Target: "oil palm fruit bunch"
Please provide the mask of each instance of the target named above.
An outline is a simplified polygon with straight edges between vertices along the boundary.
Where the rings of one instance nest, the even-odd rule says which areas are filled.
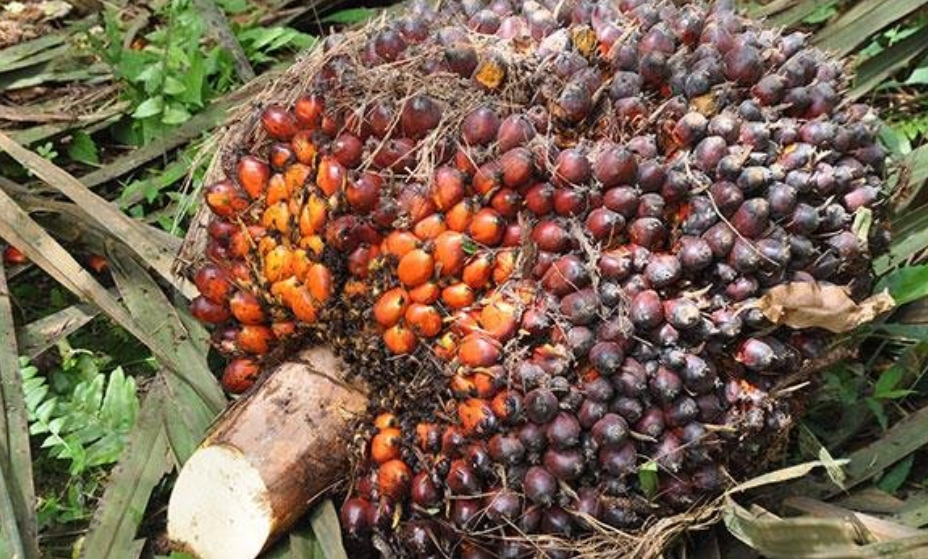
[[[886,155],[876,141],[878,122],[869,106],[842,104],[843,65],[808,45],[803,33],[781,34],[740,17],[722,4],[652,2],[647,0],[464,0],[433,9],[425,4],[324,42],[316,71],[291,98],[260,107],[261,132],[226,160],[225,178],[204,191],[210,211],[208,262],[197,273],[192,313],[213,326],[214,345],[229,358],[222,382],[231,393],[248,389],[265,362],[294,345],[323,341],[339,349],[380,398],[379,413],[363,426],[352,486],[340,513],[346,540],[359,556],[378,548],[407,556],[519,557],[533,552],[524,540],[535,533],[577,539],[605,525],[626,530],[719,492],[726,480],[787,428],[797,402],[771,395],[780,380],[822,352],[828,337],[821,330],[796,331],[769,323],[752,303],[771,287],[795,281],[846,285],[858,300],[870,291],[870,257],[887,243],[878,215]],[[869,211],[874,222],[867,235],[852,227],[856,217]],[[657,467],[657,488],[644,487],[640,471]]]

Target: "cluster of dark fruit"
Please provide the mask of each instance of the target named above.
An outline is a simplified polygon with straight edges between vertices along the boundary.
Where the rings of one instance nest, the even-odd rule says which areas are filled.
[[[876,119],[866,106],[840,107],[841,66],[806,44],[804,36],[767,31],[721,8],[638,1],[449,2],[439,13],[417,4],[405,16],[365,30],[363,43],[332,39],[313,90],[290,107],[270,106],[262,113],[263,128],[273,142],[240,159],[227,179],[209,188],[205,197],[213,212],[208,264],[196,277],[203,296],[194,303],[194,314],[217,327],[216,342],[232,359],[224,380],[227,389],[246,389],[259,369],[259,359],[277,343],[325,320],[327,309],[346,302],[372,320],[365,327],[389,352],[424,366],[426,353],[450,381],[432,389],[444,412],[425,419],[411,406],[380,415],[356,484],[341,512],[347,539],[359,554],[377,545],[397,546],[405,556],[519,556],[531,550],[516,537],[540,533],[576,538],[598,523],[629,529],[655,513],[688,507],[724,486],[731,450],[769,441],[789,424],[789,404],[768,396],[780,377],[819,354],[824,338],[817,332],[793,332],[772,326],[752,303],[773,285],[815,281],[849,285],[857,296],[869,290],[871,254],[886,242],[878,221],[862,237],[853,221],[879,204],[884,153],[875,141]],[[382,87],[384,74],[397,83],[417,75],[422,88],[411,93]],[[658,468],[656,493],[642,485],[644,465]]]

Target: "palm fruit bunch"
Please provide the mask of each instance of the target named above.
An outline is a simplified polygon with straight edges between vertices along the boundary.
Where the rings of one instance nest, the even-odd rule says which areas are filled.
[[[606,527],[633,529],[655,516],[687,508],[718,491],[785,430],[798,403],[775,392],[786,376],[822,353],[828,339],[824,331],[797,331],[771,324],[754,304],[769,288],[794,281],[846,285],[857,300],[870,291],[870,258],[887,244],[879,213],[885,154],[876,141],[878,121],[870,107],[842,103],[843,65],[808,45],[805,36],[764,29],[720,4],[654,2],[646,0],[468,0],[443,3],[439,10],[417,3],[401,14],[326,40],[297,90],[254,111],[261,124],[249,141],[225,154],[225,178],[204,191],[211,216],[206,264],[194,276],[202,295],[193,301],[192,314],[213,326],[214,345],[230,358],[222,382],[231,393],[248,389],[263,365],[302,343],[327,343],[338,349],[372,388],[378,414],[363,425],[351,490],[341,510],[345,537],[358,557],[376,550],[401,556],[520,557],[534,552],[525,540],[544,533],[569,541]],[[657,486],[647,488],[642,471],[656,469]],[[571,555],[568,549],[548,548],[549,556]]]

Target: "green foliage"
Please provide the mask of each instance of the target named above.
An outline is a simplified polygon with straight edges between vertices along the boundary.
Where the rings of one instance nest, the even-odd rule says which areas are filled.
[[[213,99],[237,85],[234,63],[230,54],[215,41],[191,0],[170,0],[156,9],[156,15],[162,22],[138,40],[142,48],[124,48],[123,40],[128,24],[121,20],[119,11],[111,7],[104,14],[104,38],[91,37],[97,49],[112,68],[116,77],[126,85],[124,94],[132,105],[130,126],[115,130],[118,139],[141,146],[190,119],[192,115],[204,109]],[[313,37],[287,27],[266,27],[255,25],[237,30],[238,38],[251,62],[257,64],[272,63],[279,52],[309,47],[314,41]],[[250,7],[245,1],[227,1],[219,4],[230,13],[243,13]]]
[[[135,378],[126,376],[121,367],[117,367],[108,375],[100,371],[98,364],[90,352],[68,349],[60,368],[47,377],[40,374],[37,368],[24,358],[21,362],[21,371],[30,428],[32,436],[45,435],[40,447],[52,458],[69,461],[69,473],[74,477],[94,467],[116,463],[124,445],[126,437],[138,414],[139,403]]]

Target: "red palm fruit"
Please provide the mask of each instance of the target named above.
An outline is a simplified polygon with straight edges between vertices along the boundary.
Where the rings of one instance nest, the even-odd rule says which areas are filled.
[[[110,267],[106,258],[100,255],[96,254],[90,254],[87,259],[87,264],[89,268],[98,274],[100,274],[107,270]],[[27,263],[29,258],[26,258]],[[26,257],[23,255],[24,259]]]
[[[445,222],[450,230],[458,232],[463,232],[467,230],[478,208],[476,203],[472,200],[468,199],[464,199],[453,206],[445,215]]]
[[[238,160],[236,171],[239,183],[252,199],[257,199],[261,197],[267,186],[270,176],[270,167],[263,161],[251,155],[247,155]]]
[[[390,101],[385,100],[376,102],[370,108],[367,115],[367,119],[371,126],[372,131],[378,138],[385,138],[394,126],[396,118],[395,111]]]
[[[347,180],[345,188],[346,199],[353,210],[366,213],[374,209],[379,199],[383,182],[382,178],[376,174],[368,172],[362,174],[355,180]]]
[[[458,204],[463,198],[466,192],[465,177],[460,171],[452,167],[442,166],[435,171],[431,188],[431,196],[438,210],[442,211],[446,211]]]
[[[501,342],[507,341],[516,333],[519,322],[519,317],[516,306],[508,302],[500,300],[496,300],[481,309],[480,318],[480,323],[483,330],[492,338]]]
[[[527,190],[525,197],[525,207],[537,215],[540,216],[550,213],[554,208],[554,200],[555,188],[549,183],[537,183]]]
[[[477,397],[489,400],[497,394],[501,380],[505,375],[504,369],[499,365],[495,365],[490,367],[477,368],[474,374],[474,385]]]
[[[373,162],[376,168],[383,169],[389,169],[395,172],[409,171],[415,165],[415,153],[416,143],[412,140],[408,138],[393,138],[387,140],[379,145],[373,155]]]
[[[300,130],[295,134],[290,143],[294,155],[297,161],[301,164],[309,166],[315,166],[318,150],[313,138],[313,133],[307,130]]]
[[[554,171],[554,175],[556,183],[562,186],[583,184],[590,180],[593,170],[591,165],[585,154],[582,150],[575,148],[569,148],[561,152],[558,157]]]
[[[451,492],[457,495],[475,495],[481,491],[481,484],[480,479],[472,467],[464,459],[456,459],[451,462],[445,482]],[[461,444],[464,443],[462,438]],[[445,452],[443,447],[443,454]]]
[[[368,499],[356,497],[348,500],[342,505],[339,516],[340,524],[350,539],[360,539],[368,534],[372,526],[371,519],[374,515],[375,511]]]
[[[334,156],[323,156],[319,164],[318,171],[316,178],[316,183],[326,196],[332,196],[341,190],[347,179],[347,169]]]
[[[440,503],[442,495],[437,485],[432,481],[431,474],[425,470],[416,474],[411,483],[410,496],[413,503],[422,507],[434,507]]]
[[[261,226],[269,230],[277,230],[285,235],[289,233],[290,225],[290,214],[288,206],[285,201],[281,201],[265,209],[261,219]]]
[[[439,298],[441,294],[441,290],[436,282],[432,281],[429,281],[409,290],[410,300],[413,302],[428,305],[435,303]]]
[[[328,111],[323,113],[319,129],[322,133],[331,138],[335,136],[339,130],[344,127],[345,115],[344,111]]]
[[[276,247],[265,255],[263,267],[264,279],[272,283],[295,275],[295,259],[292,250],[282,245]]]
[[[228,221],[214,217],[209,222],[207,230],[210,238],[222,242],[227,242],[235,232],[239,230],[239,226]]]
[[[608,189],[616,186],[633,184],[638,175],[638,167],[636,158],[631,152],[615,144],[610,144],[598,154],[593,166],[593,173],[596,179],[602,183],[604,188]]]
[[[489,252],[483,251],[473,256],[464,267],[461,274],[461,278],[467,285],[476,290],[482,289],[486,287],[491,279],[494,265],[494,260]]]
[[[362,162],[363,150],[363,143],[355,134],[344,132],[337,136],[331,145],[332,155],[340,164],[348,168],[353,168],[358,166]]]
[[[262,114],[262,124],[264,129],[272,138],[282,141],[289,141],[297,131],[297,122],[293,115],[283,107],[279,105],[271,105],[266,108]]]
[[[414,249],[403,256],[400,260],[397,269],[397,276],[400,281],[408,287],[415,287],[424,283],[430,279],[434,272],[434,259],[431,254],[422,249]]]
[[[542,283],[548,291],[558,296],[562,296],[587,286],[591,280],[585,265],[577,256],[570,254],[561,257],[551,265],[542,278]]]
[[[190,306],[190,311],[193,316],[202,322],[212,324],[216,324],[226,321],[230,316],[229,310],[224,304],[213,301],[201,295],[193,299]]]
[[[434,213],[437,209],[429,196],[427,187],[419,183],[408,183],[403,185],[397,197],[397,202],[402,210],[408,217],[411,223],[415,223]]]
[[[418,238],[412,232],[400,230],[395,230],[386,236],[382,244],[382,249],[384,253],[388,254],[400,259],[408,253],[418,248],[420,243]]]
[[[496,137],[501,123],[499,118],[494,110],[486,106],[482,106],[474,110],[464,117],[461,126],[462,139],[469,145],[486,145],[491,143]]]
[[[502,239],[505,229],[506,222],[497,211],[491,208],[483,208],[476,213],[468,228],[469,236],[476,242],[488,246],[496,246]]]
[[[298,99],[295,104],[294,109],[295,117],[301,126],[310,130],[314,130],[320,126],[325,107],[325,100],[321,95],[313,94]]]
[[[472,177],[476,174],[477,168],[477,163],[475,158],[476,148],[472,148],[463,145],[459,145],[453,156],[453,163],[455,168],[467,176]]]
[[[275,339],[273,331],[267,325],[247,324],[241,327],[236,340],[239,349],[245,352],[257,355],[262,355],[270,351],[271,345]]]
[[[420,239],[424,241],[434,239],[448,229],[442,214],[435,213],[422,219],[415,224],[413,228],[413,233]]]
[[[224,369],[221,381],[223,388],[228,392],[234,394],[239,394],[243,393],[251,387],[257,379],[260,373],[260,367],[253,359],[247,358],[238,358],[229,362]]]
[[[484,164],[479,167],[474,174],[472,182],[473,190],[480,195],[487,196],[502,187],[503,183],[503,168],[499,161],[494,160]]]
[[[363,244],[349,254],[347,260],[347,264],[349,273],[358,278],[363,279],[368,277],[371,267],[372,262],[376,259],[380,252],[379,247],[370,245]]]
[[[466,238],[461,233],[453,231],[445,231],[436,238],[434,244],[434,256],[435,264],[441,277],[455,277],[463,270],[467,256],[464,249]]]
[[[386,292],[378,299],[373,308],[374,317],[377,323],[386,328],[392,327],[398,323],[403,316],[407,309],[409,304],[409,296],[407,291],[403,288],[397,287]]]
[[[527,418],[534,423],[541,425],[545,424],[553,419],[557,413],[558,409],[558,401],[556,395],[550,390],[546,388],[537,388],[532,390],[525,395],[524,404]]]
[[[500,246],[505,247],[520,247],[523,241],[522,226],[516,221],[511,221],[506,227],[501,241],[500,242]]]
[[[290,145],[278,142],[271,145],[268,154],[268,159],[272,168],[276,171],[281,171],[294,162],[296,157]]]
[[[489,455],[495,462],[507,465],[514,465],[519,463],[525,455],[526,450],[523,444],[517,436],[497,434],[490,439],[487,445],[487,450]]]
[[[482,437],[487,436],[493,432],[496,428],[497,420],[487,402],[478,398],[471,398],[458,405],[458,417],[461,422],[461,427],[465,435]]]
[[[238,321],[244,324],[261,324],[265,319],[265,314],[261,306],[259,299],[252,293],[245,291],[238,291],[229,299],[229,305],[232,313]]]
[[[194,277],[194,282],[199,292],[205,297],[216,303],[225,303],[229,298],[233,286],[227,272],[220,267],[214,264],[206,264],[198,270]]]
[[[394,499],[399,500],[405,497],[408,493],[412,477],[412,472],[408,465],[400,459],[393,459],[380,465],[378,469],[378,488],[381,495]]]
[[[560,253],[568,251],[571,246],[572,237],[560,220],[550,219],[545,219],[536,224],[531,233],[531,238],[538,248],[543,251]]]
[[[518,192],[509,188],[505,188],[496,192],[492,197],[490,201],[490,205],[503,216],[510,219],[515,218],[522,205],[522,199]]]
[[[528,469],[525,475],[523,482],[523,489],[527,498],[534,503],[541,506],[547,506],[552,503],[556,495],[558,487],[557,479],[543,467],[539,466],[533,466]]]
[[[496,364],[500,357],[501,348],[498,341],[482,333],[474,332],[464,337],[459,346],[458,351],[458,358],[464,364],[471,367],[487,367]]]
[[[280,321],[272,323],[271,328],[275,338],[280,339],[290,337],[296,333],[296,324],[292,321]]]
[[[410,138],[419,139],[423,138],[435,129],[441,120],[442,114],[441,107],[428,95],[417,94],[404,103],[400,116],[400,125],[404,134]]]
[[[529,149],[522,147],[517,147],[503,153],[499,161],[499,166],[502,172],[502,183],[509,188],[518,188],[530,183],[534,175],[534,158],[532,153]],[[475,183],[479,177],[475,176]]]
[[[734,81],[740,85],[746,86],[754,84],[760,79],[764,71],[763,56],[759,50],[749,44],[736,44],[724,55],[724,62],[726,77],[730,80]]]
[[[442,331],[443,323],[441,313],[433,306],[419,303],[411,303],[407,309],[404,315],[405,322],[414,333],[420,337],[431,338],[436,336]]]
[[[500,125],[497,136],[497,146],[500,152],[504,153],[516,147],[527,144],[535,135],[535,130],[531,122],[526,116],[519,114],[513,114],[504,119]]]
[[[214,214],[221,217],[230,217],[238,214],[248,208],[251,203],[245,193],[241,190],[233,183],[227,180],[223,180],[211,185],[206,189],[205,198],[207,204]]]
[[[403,324],[398,323],[389,328],[384,332],[383,337],[384,343],[391,352],[396,355],[403,355],[412,353],[415,349],[418,343],[418,338],[415,333]]]
[[[397,428],[389,427],[379,431],[372,439],[370,447],[372,459],[378,464],[383,464],[389,461],[400,457],[401,443],[401,431]]]

